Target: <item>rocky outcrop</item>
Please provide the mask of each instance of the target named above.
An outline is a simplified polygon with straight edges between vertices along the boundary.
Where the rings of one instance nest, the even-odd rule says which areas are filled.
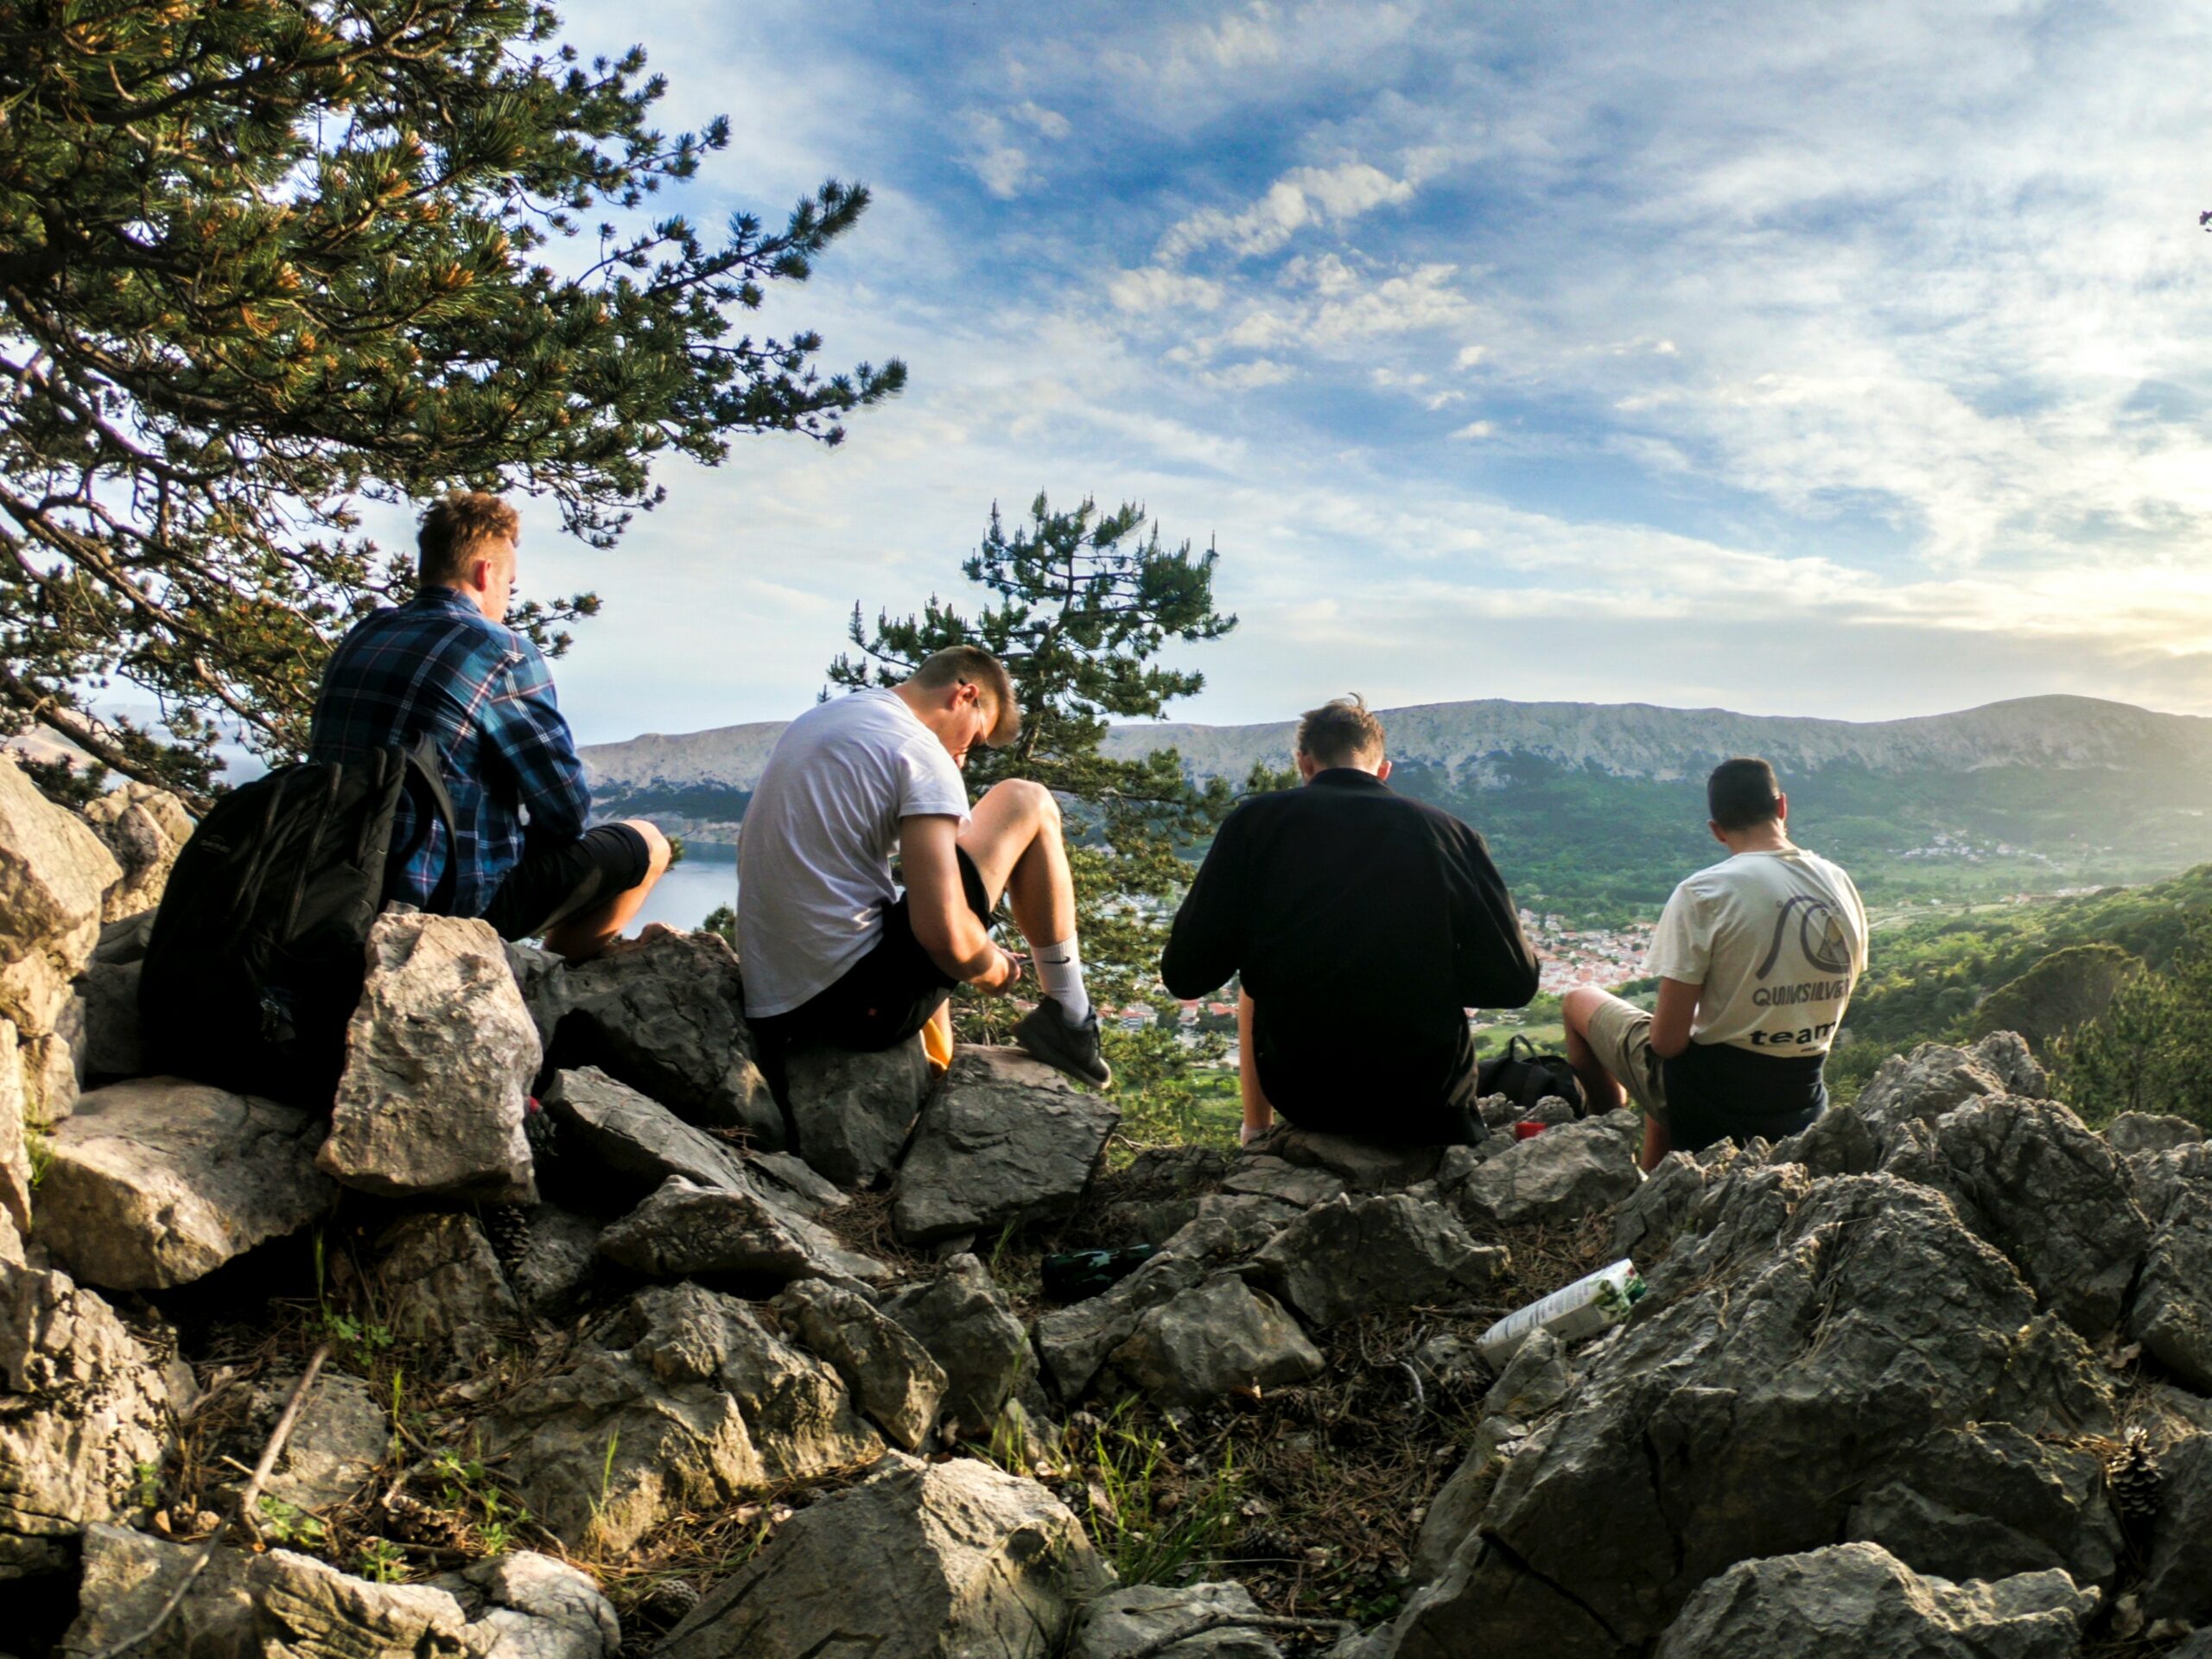
[[[1030,1376],[1034,1363],[1027,1335],[1006,1298],[977,1257],[964,1253],[946,1262],[935,1280],[887,1298],[882,1312],[913,1336],[945,1374],[941,1410],[955,1432],[969,1439],[986,1439],[1007,1402]]]
[[[775,1300],[774,1310],[803,1345],[834,1365],[856,1404],[896,1445],[907,1451],[918,1450],[931,1427],[948,1383],[947,1376],[917,1338],[856,1292],[816,1279],[796,1282]]]
[[[104,894],[102,920],[111,922],[155,910],[159,903],[179,853],[194,831],[194,822],[176,796],[133,779],[104,794],[84,807],[83,817],[115,859],[122,873]]]
[[[1700,1590],[1656,1648],[1656,1659],[2072,1659],[2097,1601],[2056,1570],[1963,1585],[1918,1574],[1878,1546],[1853,1543],[1736,1565]]]
[[[595,1066],[701,1126],[744,1129],[759,1146],[779,1147],[783,1138],[783,1121],[755,1061],[737,962],[727,941],[713,932],[683,933],[657,925],[647,927],[639,939],[593,960],[561,969],[541,998],[556,1032],[550,1049],[554,1065],[567,1068]]]
[[[38,1235],[60,1264],[80,1281],[113,1289],[148,1290],[190,1283],[262,1242],[291,1234],[330,1207],[337,1188],[315,1161],[324,1127],[310,1112],[170,1077],[122,1082],[86,1095],[50,1137],[51,1162],[40,1189]]]
[[[1908,1055],[1886,1058],[1863,1088],[1855,1103],[1858,1114],[1867,1122],[1884,1128],[1911,1118],[1931,1122],[1957,1106],[1976,1097],[2005,1096],[2039,1100],[2049,1094],[2048,1078],[2018,1034],[2003,1032],[1991,1033],[1967,1050],[1931,1043],[1919,1045]]]
[[[49,1033],[71,995],[70,983],[83,969],[99,938],[105,894],[123,875],[116,861],[81,818],[45,800],[11,760],[0,755],[0,1014],[28,1037]]]
[[[2212,1285],[2212,1144],[2200,1140],[2163,1153],[2145,1154],[2131,1162],[2136,1189],[2153,1229],[2128,1318],[2128,1335],[2193,1389],[2212,1395],[2212,1306],[2207,1306],[2206,1287]]]
[[[671,1177],[680,1176],[697,1185],[736,1188],[745,1185],[741,1162],[729,1146],[683,1121],[654,1100],[592,1066],[558,1072],[541,1102],[562,1132],[563,1155],[574,1154],[590,1168],[594,1195],[635,1203]]]
[[[472,1367],[493,1357],[502,1341],[512,1339],[522,1319],[522,1309],[503,1274],[495,1254],[475,1220],[463,1214],[424,1213],[405,1217],[386,1231],[378,1243],[385,1253],[378,1269],[385,1285],[388,1318],[394,1334],[425,1351],[434,1374]]]
[[[1309,1324],[1319,1329],[1378,1308],[1486,1296],[1510,1271],[1510,1254],[1502,1247],[1478,1244],[1446,1205],[1396,1192],[1353,1200],[1348,1196],[1316,1206],[1284,1228],[1255,1258],[1253,1277],[1277,1293]]]
[[[658,1659],[726,1659],[726,1656],[866,1653],[873,1659],[942,1659],[950,1655],[991,1655],[995,1659],[1043,1659],[1057,1651],[1082,1604],[1109,1586],[1112,1578],[1073,1515],[1043,1487],[967,1459],[931,1465],[892,1452],[869,1478],[792,1516],[766,1548],[709,1593],[656,1650]]]
[[[620,1626],[612,1609],[582,1573],[550,1558],[521,1553],[487,1559],[426,1585],[370,1584],[307,1556],[276,1549],[251,1560],[244,1577],[256,1611],[255,1628],[264,1659],[380,1659],[385,1656],[481,1655],[486,1659],[612,1659],[620,1643]]]
[[[454,1196],[512,1203],[531,1194],[531,1159],[523,1127],[529,1086],[541,1060],[538,1037],[495,932],[482,920],[387,912],[370,933],[367,982],[347,1032],[346,1064],[319,1166],[345,1184],[392,1197]]]
[[[1610,1207],[1635,1192],[1641,1183],[1633,1138],[1640,1133],[1637,1122],[1624,1111],[1546,1128],[1543,1133],[1514,1143],[1487,1160],[1478,1160],[1465,1148],[1452,1148],[1439,1184],[1469,1221],[1491,1227],[1514,1225],[1535,1220],[1565,1222]]]
[[[128,1519],[142,1507],[142,1469],[158,1466],[169,1448],[171,1428],[168,1392],[162,1370],[105,1301],[59,1272],[0,1266],[0,1579],[56,1571],[74,1560],[77,1537],[86,1525]]]
[[[1255,1398],[1263,1391],[1307,1380],[1320,1373],[1325,1362],[1296,1323],[1271,1296],[1252,1289],[1234,1273],[1221,1273],[1142,1314],[1130,1337],[1109,1356],[1109,1365],[1128,1386],[1174,1406],[1202,1404],[1236,1391]]]
[[[1070,1651],[1070,1659],[1120,1659],[1171,1639],[1179,1632],[1198,1631],[1159,1651],[1162,1659],[1281,1659],[1281,1649],[1262,1628],[1236,1626],[1220,1621],[1262,1618],[1262,1611],[1242,1584],[1233,1581],[1195,1583],[1178,1587],[1145,1584],[1108,1591],[1084,1606]]]
[[[791,1106],[801,1156],[814,1169],[843,1187],[868,1186],[888,1178],[897,1166],[910,1130],[929,1090],[932,1074],[918,1033],[890,1050],[863,1053],[823,1048],[801,1049],[790,1053],[785,1062]]]
[[[1080,1199],[1121,1113],[1100,1096],[1080,1093],[1061,1074],[1013,1048],[966,1048],[959,1049],[939,1091],[923,1113],[893,1190],[894,1224],[901,1239],[919,1244],[963,1234],[1048,1220],[1071,1213]]]
[[[2177,1620],[2189,1624],[2212,1624],[2212,1435],[2196,1434],[2168,1452],[2143,1599],[2143,1611],[2152,1620]]]
[[[749,1188],[702,1187],[674,1174],[636,1209],[599,1235],[601,1253],[639,1272],[665,1277],[709,1274],[780,1284],[811,1278],[880,1285],[893,1276],[881,1262],[842,1249],[830,1235],[811,1222],[778,1211]]]

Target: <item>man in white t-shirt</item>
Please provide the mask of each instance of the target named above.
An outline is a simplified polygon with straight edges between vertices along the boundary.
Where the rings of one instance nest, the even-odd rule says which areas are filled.
[[[1834,863],[1793,844],[1786,833],[1788,803],[1769,764],[1758,759],[1731,759],[1708,779],[1709,830],[1732,855],[1682,880],[1669,900],[1655,933],[1645,970],[1660,981],[1656,1008],[1650,1014],[1606,992],[1580,987],[1562,999],[1567,1055],[1594,1109],[1622,1105],[1624,1088],[1646,1112],[1643,1167],[1649,1169],[1670,1149],[1696,1151],[1721,1140],[1779,1139],[1805,1128],[1825,1107],[1824,1062],[1866,956],[1868,931],[1863,904],[1848,875]]]
[[[779,739],[747,806],[740,846],[739,931],[747,1014],[763,1049],[764,1069],[781,1093],[780,1054],[800,1045],[876,1051],[905,1040],[938,1016],[957,983],[1004,994],[1020,979],[1022,963],[990,940],[993,913],[1002,893],[1031,946],[1043,996],[1014,1032],[1025,1050],[1067,1073],[1102,1087],[1110,1082],[1077,950],[1074,897],[1056,801],[1035,782],[1003,780],[970,808],[960,768],[975,743],[1001,747],[1018,733],[1020,714],[1004,665],[976,646],[957,646],[931,656],[899,687],[862,690],[818,705],[792,721]],[[891,868],[898,854],[907,887],[899,892]]]

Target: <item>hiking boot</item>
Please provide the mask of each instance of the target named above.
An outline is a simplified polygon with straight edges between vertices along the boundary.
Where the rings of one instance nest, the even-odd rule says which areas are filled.
[[[1030,1055],[1073,1077],[1103,1089],[1111,1084],[1111,1071],[1102,1057],[1099,1022],[1095,1007],[1079,1027],[1068,1026],[1058,1001],[1046,995],[1016,1025],[1014,1033],[1017,1044]]]

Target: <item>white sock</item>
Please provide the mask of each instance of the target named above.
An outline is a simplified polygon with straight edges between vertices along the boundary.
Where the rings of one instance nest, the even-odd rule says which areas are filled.
[[[1084,986],[1083,969],[1077,939],[1071,936],[1067,941],[1035,947],[1032,958],[1042,991],[1056,1001],[1068,1026],[1081,1026],[1090,1013],[1091,1005]]]

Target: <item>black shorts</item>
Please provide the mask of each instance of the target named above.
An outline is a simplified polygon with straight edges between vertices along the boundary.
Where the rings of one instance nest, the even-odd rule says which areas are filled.
[[[883,933],[875,944],[835,982],[793,1011],[750,1021],[754,1033],[781,1049],[819,1045],[865,1052],[889,1048],[915,1034],[945,1001],[957,982],[942,970],[912,934],[908,895],[903,893],[885,912]],[[988,931],[993,925],[992,902],[979,872],[965,849],[955,848],[963,894],[971,911]]]
[[[504,939],[517,940],[537,936],[556,923],[638,887],[650,873],[651,850],[644,836],[626,823],[594,826],[575,840],[529,854],[505,875],[482,915]]]

